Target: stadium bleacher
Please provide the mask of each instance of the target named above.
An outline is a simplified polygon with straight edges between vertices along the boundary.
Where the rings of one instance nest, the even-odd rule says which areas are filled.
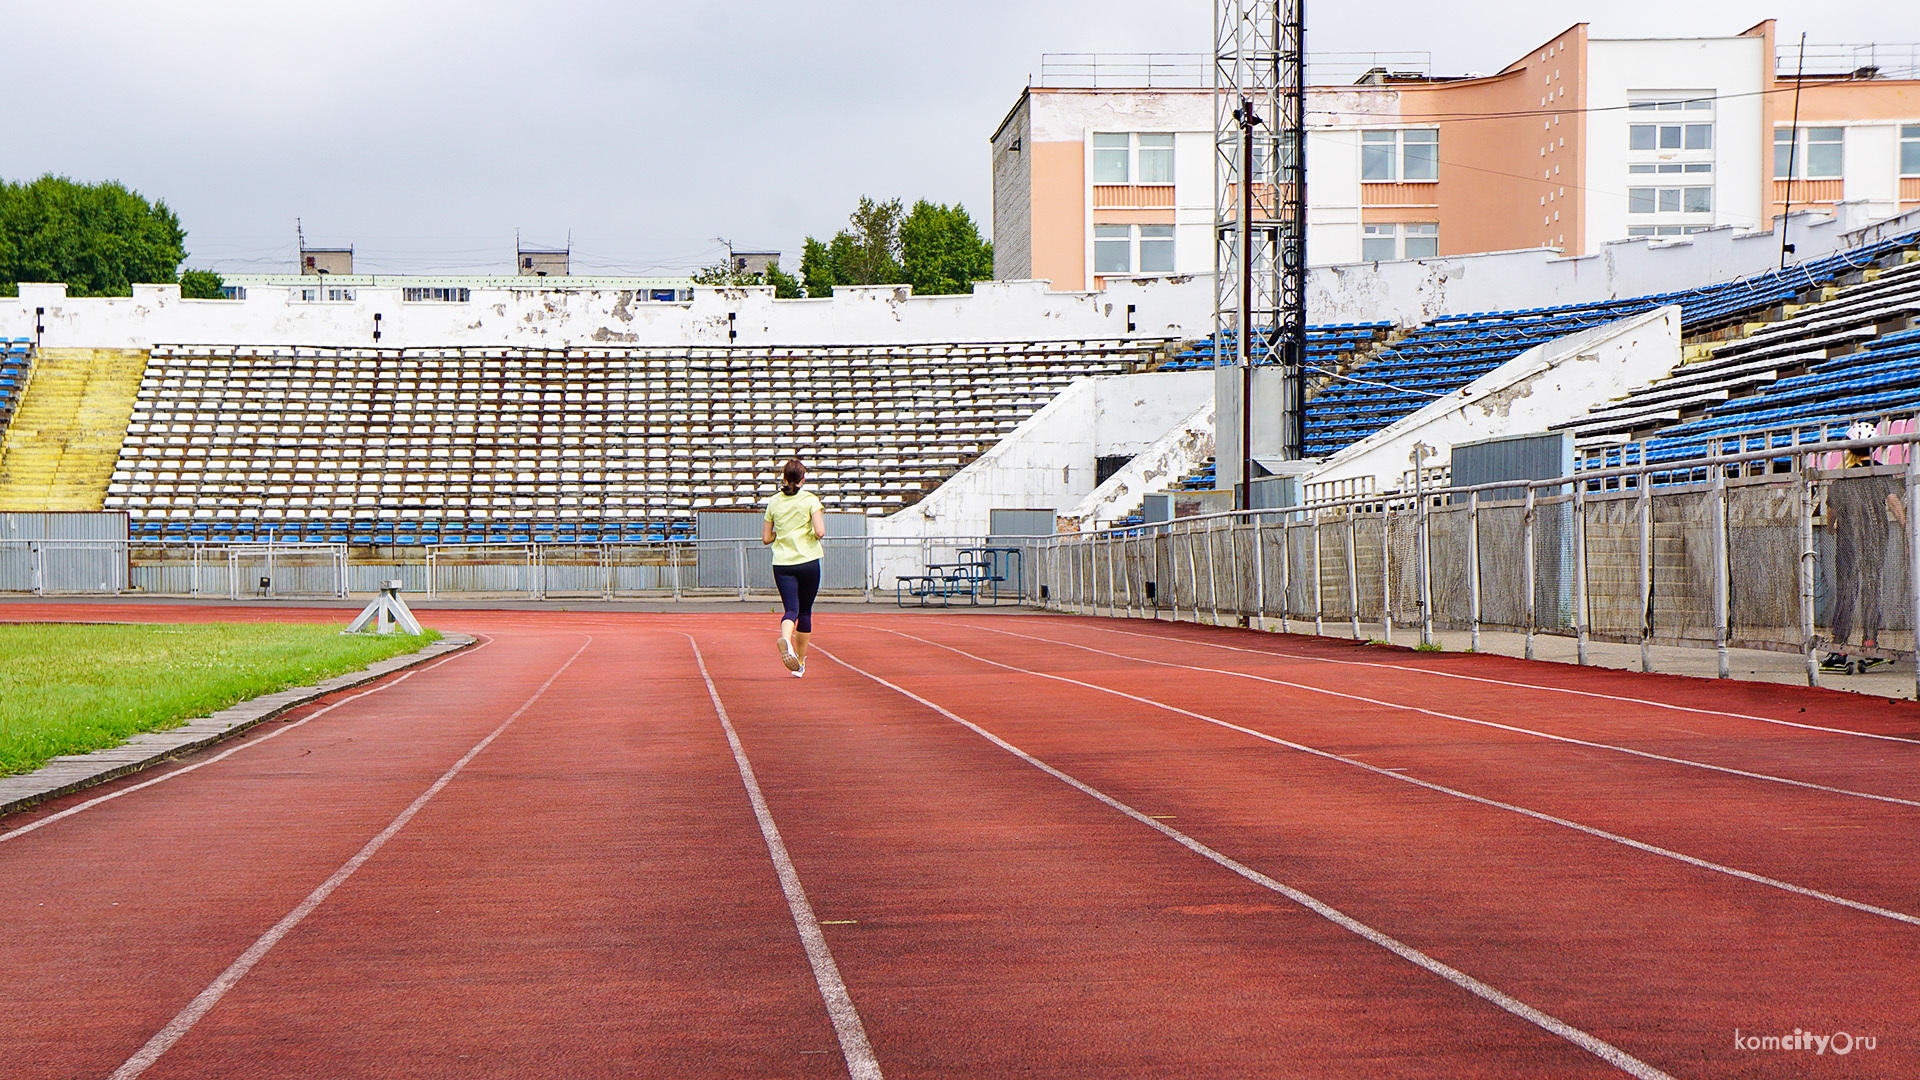
[[[1671,303],[1681,306],[1683,334],[1698,337],[1743,329],[1763,312],[1793,304],[1846,275],[1920,244],[1920,233],[1912,233],[1751,277],[1690,290],[1563,307],[1462,314],[1438,318],[1405,334],[1351,370],[1335,371],[1309,349],[1310,393],[1306,411],[1304,452],[1311,457],[1327,457],[1464,385],[1539,344]],[[1715,362],[1728,364],[1727,382],[1704,378],[1668,386],[1671,398],[1642,400],[1651,423],[1661,411],[1694,407],[1719,392],[1728,394],[1766,382],[1769,356],[1756,345],[1746,349],[1723,346],[1715,354]],[[1181,352],[1168,366],[1212,366],[1212,342],[1202,341]],[[1383,330],[1386,324],[1311,328],[1312,336]],[[1832,333],[1862,337],[1857,327],[1831,329]],[[1733,371],[1735,358],[1746,360],[1749,366]],[[1690,389],[1701,397],[1679,393]]]
[[[1690,365],[1674,376],[1593,412],[1569,427],[1586,459],[1595,466],[1645,460],[1651,463],[1705,455],[1733,440],[1750,448],[1818,441],[1855,419],[1910,418],[1920,404],[1920,261],[1913,260],[1861,272],[1860,280],[1825,289],[1813,302],[1743,338],[1716,346],[1709,361]]]
[[[0,338],[0,433],[4,432],[19,402],[20,395],[26,383],[31,363],[31,338]]]
[[[1077,377],[1136,370],[1167,343],[1157,339],[833,348],[636,348],[631,350],[214,348],[156,346],[106,496],[106,509],[128,511],[134,539],[170,541],[294,540],[382,544],[645,541],[687,537],[697,510],[754,508],[767,496],[780,457],[805,449],[819,488],[836,509],[877,515],[908,505],[1004,437]]]

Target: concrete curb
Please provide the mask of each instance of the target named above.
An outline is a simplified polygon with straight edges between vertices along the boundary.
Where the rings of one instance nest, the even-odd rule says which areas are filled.
[[[10,814],[50,799],[124,776],[211,745],[324,696],[371,682],[387,675],[444,657],[472,646],[477,640],[468,635],[450,634],[416,652],[385,659],[359,671],[336,676],[311,686],[297,687],[258,697],[168,730],[142,733],[117,746],[85,754],[56,757],[34,772],[0,778],[0,815]]]

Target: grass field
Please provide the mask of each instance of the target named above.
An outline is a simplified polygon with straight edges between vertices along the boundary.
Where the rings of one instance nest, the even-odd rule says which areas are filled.
[[[267,624],[123,625],[30,624],[0,626],[0,776],[33,770],[53,757],[115,746],[139,732],[167,729],[257,696],[357,670],[381,659],[417,650],[440,635],[408,636],[341,635],[338,626]]]

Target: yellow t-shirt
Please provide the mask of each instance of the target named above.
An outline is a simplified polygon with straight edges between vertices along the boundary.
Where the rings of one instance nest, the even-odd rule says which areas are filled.
[[[802,489],[793,496],[777,492],[769,502],[764,518],[772,523],[775,537],[771,560],[774,565],[791,565],[804,563],[822,558],[822,545],[811,529],[811,514],[823,508],[821,502],[812,492]]]

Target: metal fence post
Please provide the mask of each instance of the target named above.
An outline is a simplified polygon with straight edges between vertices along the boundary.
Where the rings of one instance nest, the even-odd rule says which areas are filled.
[[[745,541],[735,540],[734,544],[736,552],[736,567],[738,586],[738,601],[745,602],[748,598],[748,576]]]
[[[1219,582],[1213,573],[1213,564],[1217,560],[1213,551],[1213,520],[1211,516],[1206,525],[1206,602],[1213,612],[1213,625],[1219,626]],[[1194,577],[1194,591],[1200,589],[1200,580]],[[1200,622],[1200,615],[1194,612],[1194,623]],[[1198,606],[1199,597],[1194,595],[1194,602]]]
[[[1290,532],[1292,525],[1291,514],[1282,518],[1280,535],[1281,573],[1281,590],[1280,621],[1282,633],[1290,632],[1291,594],[1291,561]]]
[[[1480,652],[1481,616],[1481,597],[1478,526],[1479,491],[1471,491],[1468,497],[1468,535],[1467,554],[1469,585],[1470,649],[1475,652]]]
[[[1806,676],[1809,686],[1819,686],[1819,667],[1816,636],[1815,579],[1817,564],[1813,520],[1816,503],[1816,481],[1810,460],[1803,452],[1796,455],[1798,537],[1800,549],[1798,563],[1799,619]],[[1909,457],[1914,448],[1909,444]]]
[[[1194,553],[1193,536],[1193,530],[1190,524],[1185,532],[1189,575],[1193,597],[1193,607],[1194,621],[1197,625],[1200,621],[1198,598],[1198,584],[1197,561]]]
[[[1730,678],[1729,638],[1730,634],[1730,590],[1729,586],[1727,490],[1725,468],[1718,460],[1721,448],[1716,438],[1713,450],[1714,461],[1710,463],[1711,481],[1712,581],[1718,678]]]
[[[1313,514],[1310,527],[1312,531],[1314,632],[1316,636],[1324,636],[1324,610],[1322,553],[1320,519],[1320,513],[1317,509]]]
[[[1430,516],[1428,502],[1423,490],[1419,495],[1416,536],[1418,548],[1417,555],[1421,603],[1421,646],[1430,647],[1434,644],[1432,602],[1432,566],[1430,546]],[[1416,462],[1416,478],[1421,467]]]
[[[1382,618],[1383,642],[1391,646],[1393,640],[1392,609],[1393,592],[1392,586],[1391,530],[1392,505],[1383,502],[1381,506],[1382,516],[1382,542],[1381,555],[1382,577]]]
[[[1357,525],[1356,521],[1357,507],[1348,505],[1346,515],[1348,535],[1346,549],[1349,608],[1352,636],[1355,641],[1362,640],[1358,607],[1357,554]]]
[[[1920,452],[1920,445],[1908,442],[1905,469],[1906,504],[1907,518],[1905,536],[1909,560],[1909,597],[1912,612],[1916,619],[1920,619],[1920,542],[1920,505]],[[1920,700],[1920,620],[1913,623],[1916,641],[1916,700]],[[1920,418],[1916,418],[1915,428],[1920,428]]]
[[[1525,579],[1525,615],[1524,658],[1530,660],[1535,659],[1535,641],[1537,590],[1535,530],[1536,488],[1530,484],[1526,489],[1523,517],[1523,572]]]
[[[1639,568],[1641,627],[1641,668],[1644,673],[1652,673],[1651,645],[1655,628],[1652,576],[1654,535],[1652,517],[1651,472],[1643,471],[1638,476],[1638,502],[1641,545]],[[1641,464],[1645,466],[1645,442],[1640,443]]]
[[[1255,597],[1255,617],[1260,628],[1264,629],[1267,612],[1264,565],[1263,520],[1256,516],[1252,521],[1253,564]]]
[[[1585,481],[1575,478],[1573,496],[1574,540],[1574,611],[1577,663],[1583,666],[1589,663],[1589,619],[1588,574]]]

